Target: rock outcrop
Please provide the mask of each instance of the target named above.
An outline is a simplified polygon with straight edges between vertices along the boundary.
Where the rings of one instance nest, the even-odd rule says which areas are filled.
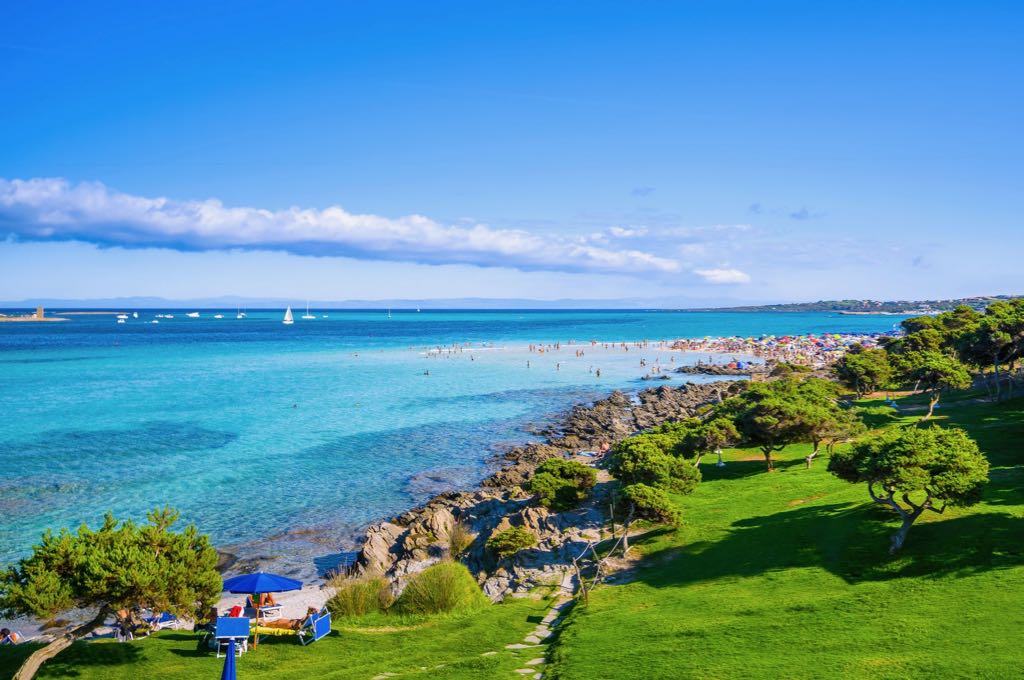
[[[681,366],[675,369],[675,373],[697,375],[726,376],[747,376],[757,373],[767,373],[769,369],[765,364],[747,364],[742,368],[716,364],[699,364],[693,365]]]
[[[477,577],[485,593],[495,601],[542,584],[559,582],[590,541],[599,539],[605,522],[602,510],[606,505],[607,480],[598,484],[590,501],[574,511],[555,513],[536,505],[521,487],[543,461],[556,456],[585,453],[589,461],[598,466],[608,448],[627,436],[667,421],[688,417],[700,406],[718,401],[742,390],[744,382],[724,381],[643,390],[632,398],[618,391],[591,405],[574,407],[565,417],[560,428],[543,432],[548,441],[510,448],[502,457],[506,464],[485,480],[478,491],[443,493],[422,506],[368,528],[358,558],[359,572],[383,576],[390,580],[397,595],[404,587],[408,577],[449,556],[456,524],[475,538],[459,557]],[[511,526],[524,526],[539,539],[536,545],[510,558],[498,560],[484,547],[489,536]]]

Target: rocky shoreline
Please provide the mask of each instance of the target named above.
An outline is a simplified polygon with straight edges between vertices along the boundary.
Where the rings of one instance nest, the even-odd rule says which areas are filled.
[[[757,364],[752,364],[748,363],[742,368],[716,364],[701,364],[676,367],[675,372],[681,374],[690,374],[720,376],[749,376],[754,374],[769,373],[771,366],[765,363]]]
[[[356,571],[361,574],[385,577],[399,593],[410,576],[451,555],[453,530],[459,525],[475,538],[460,556],[491,600],[499,601],[507,596],[522,593],[538,585],[559,583],[589,542],[602,539],[609,478],[602,472],[591,500],[571,512],[553,512],[532,502],[531,496],[520,487],[543,461],[557,456],[575,456],[580,460],[599,467],[607,449],[625,437],[664,422],[688,417],[703,405],[717,402],[742,390],[746,381],[726,380],[699,384],[689,383],[678,387],[662,386],[643,390],[631,397],[618,391],[592,404],[573,408],[558,426],[541,432],[546,441],[514,447],[501,456],[506,464],[482,482],[480,490],[442,493],[425,504],[368,528],[358,554]],[[539,543],[509,559],[496,560],[484,546],[489,536],[511,526],[524,526],[536,535]]]

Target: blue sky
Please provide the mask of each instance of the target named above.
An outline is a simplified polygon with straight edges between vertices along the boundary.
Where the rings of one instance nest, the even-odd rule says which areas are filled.
[[[236,295],[325,299],[452,296],[777,300],[831,297],[931,297],[1024,292],[1024,225],[1021,218],[1024,100],[1024,4],[1007,2],[722,2],[665,3],[5,3],[0,15],[0,299],[134,295],[177,297]]]

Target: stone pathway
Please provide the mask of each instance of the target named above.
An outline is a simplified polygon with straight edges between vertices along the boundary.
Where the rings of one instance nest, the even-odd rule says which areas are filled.
[[[520,676],[529,676],[535,680],[543,678],[543,668],[546,663],[546,657],[549,638],[553,635],[553,631],[561,622],[563,615],[573,602],[571,596],[566,594],[574,592],[573,576],[567,572],[560,585],[561,594],[554,604],[548,611],[535,629],[524,638],[523,642],[506,645],[506,649],[513,650],[534,649],[539,656],[526,661],[523,667],[513,671]]]
[[[523,662],[524,667],[514,670],[515,678],[528,677],[534,680],[540,680],[544,677],[543,669],[547,662],[548,642],[567,610],[574,602],[572,595],[575,591],[574,577],[567,572],[559,586],[560,594],[537,626],[520,642],[505,645],[505,649],[517,655],[523,650],[530,650],[532,658]],[[388,672],[373,676],[372,680],[387,680],[400,674]],[[480,655],[485,657],[497,655],[500,651],[487,651]],[[434,668],[441,669],[443,665]]]

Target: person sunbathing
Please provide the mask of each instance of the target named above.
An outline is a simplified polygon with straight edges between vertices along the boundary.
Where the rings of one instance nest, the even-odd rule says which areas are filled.
[[[0,645],[13,645],[18,644],[21,640],[21,636],[17,633],[7,628],[2,628],[0,631]]]
[[[283,630],[299,631],[302,627],[304,622],[312,615],[320,611],[314,607],[310,607],[307,611],[305,617],[298,619],[287,619],[283,618],[270,621],[262,621],[258,624],[260,628],[267,628]]]
[[[256,609],[254,608],[274,607],[278,606],[271,593],[265,593],[263,594],[247,596],[246,607]],[[258,601],[258,605],[254,604]]]

